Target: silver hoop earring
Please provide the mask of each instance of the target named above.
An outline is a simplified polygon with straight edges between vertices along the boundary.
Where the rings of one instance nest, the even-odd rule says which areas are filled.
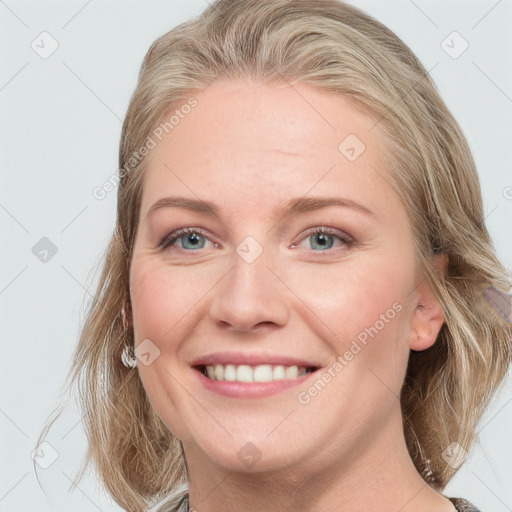
[[[137,367],[137,358],[136,358],[133,346],[124,345],[121,356],[121,359],[124,366],[128,368],[133,369]]]
[[[431,468],[430,461],[431,463],[430,459],[426,460],[424,458],[421,464],[421,471],[422,475],[427,482],[428,483],[435,486],[438,482],[437,482],[434,474]]]
[[[137,367],[137,359],[135,354],[133,345],[129,344],[129,345],[124,344],[121,355],[121,359],[124,366],[130,369],[133,369]],[[122,305],[121,314],[123,333],[127,332],[129,327],[128,324],[126,312],[126,303]]]

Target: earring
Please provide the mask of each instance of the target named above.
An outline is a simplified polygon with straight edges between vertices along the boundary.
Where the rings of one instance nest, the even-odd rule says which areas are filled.
[[[435,476],[431,468],[430,461],[431,463],[430,459],[425,460],[424,458],[421,464],[421,472],[425,480],[431,485],[437,484]]]
[[[130,369],[133,369],[137,367],[137,359],[134,351],[133,346],[124,345],[121,356],[121,359],[124,366]]]
[[[127,345],[125,344],[122,351],[121,358],[123,365],[129,369],[133,369],[137,367],[137,360],[133,346],[134,345]],[[123,330],[123,334],[127,332],[129,326],[128,325],[126,313],[125,305],[124,303],[121,312]]]

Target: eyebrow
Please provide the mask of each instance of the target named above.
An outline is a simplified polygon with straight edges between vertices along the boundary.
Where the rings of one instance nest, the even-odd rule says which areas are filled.
[[[286,205],[282,208],[276,209],[273,213],[287,217],[297,214],[304,213],[331,206],[335,206],[353,209],[370,216],[375,216],[375,212],[363,205],[351,199],[335,197],[313,196],[307,197],[299,197],[290,199]],[[220,218],[220,211],[218,206],[214,203],[210,201],[185,197],[172,196],[162,198],[155,202],[149,209],[146,215],[146,219],[152,212],[166,208],[180,208],[197,212],[205,212]]]

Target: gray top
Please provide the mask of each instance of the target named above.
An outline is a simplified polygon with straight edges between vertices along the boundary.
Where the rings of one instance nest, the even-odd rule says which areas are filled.
[[[449,498],[450,500],[454,505],[457,511],[458,512],[480,512],[480,510],[467,500],[460,498]]]
[[[189,509],[188,484],[182,484],[181,486],[177,487],[175,491],[161,503],[149,512],[195,512],[194,509]],[[448,498],[453,504],[458,512],[480,512],[480,510],[467,500],[460,498]]]

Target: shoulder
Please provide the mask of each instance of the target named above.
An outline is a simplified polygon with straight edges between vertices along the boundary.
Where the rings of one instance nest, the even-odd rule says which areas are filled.
[[[180,486],[164,500],[156,505],[155,507],[151,508],[149,512],[188,512],[188,484],[184,484]],[[481,512],[480,510],[467,500],[462,498],[448,498],[453,504],[458,512]]]
[[[457,511],[458,512],[481,512],[479,509],[467,500],[462,498],[449,498],[455,507]]]
[[[168,495],[162,500],[158,503],[153,506],[148,512],[188,512],[189,508],[188,503],[188,484],[184,483],[176,488]]]

